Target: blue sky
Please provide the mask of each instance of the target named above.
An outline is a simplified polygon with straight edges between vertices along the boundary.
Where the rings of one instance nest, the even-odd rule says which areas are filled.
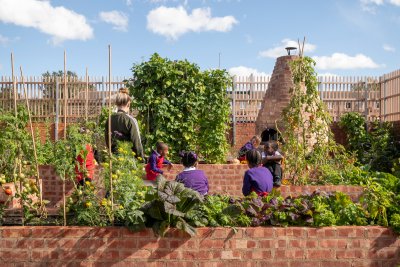
[[[305,54],[314,57],[317,62],[317,71],[321,74],[352,75],[379,75],[400,69],[400,0],[309,0],[305,1],[291,0],[281,1],[265,0],[65,0],[0,0],[0,75],[11,75],[10,52],[14,51],[16,68],[23,67],[26,75],[39,75],[48,70],[58,70],[63,68],[63,50],[67,50],[67,68],[83,76],[87,66],[91,75],[108,75],[108,43],[112,46],[113,61],[112,73],[116,76],[130,76],[132,64],[147,60],[153,52],[172,59],[187,59],[198,64],[203,69],[218,67],[219,52],[221,56],[221,67],[230,70],[232,74],[245,75],[251,73],[260,74],[270,74],[273,69],[275,58],[286,53],[283,48],[306,36],[307,41]]]

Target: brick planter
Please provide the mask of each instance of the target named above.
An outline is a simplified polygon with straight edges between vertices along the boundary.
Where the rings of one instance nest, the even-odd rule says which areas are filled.
[[[16,188],[14,183],[4,183],[0,188],[0,204],[6,204],[5,208],[10,209],[17,209],[21,208],[21,204],[19,199],[15,198],[14,197],[17,192],[18,187],[19,189],[19,184],[17,184],[17,188]],[[32,200],[33,203],[35,203],[39,200],[35,194],[33,194],[28,196],[28,198]],[[4,191],[6,188],[10,189],[12,193],[11,195],[6,195]],[[39,180],[40,185],[39,183],[40,188],[42,188],[42,180]],[[36,184],[36,179],[30,179],[28,180],[35,182]],[[24,188],[24,186],[21,187]]]
[[[244,172],[248,169],[247,165],[241,164],[201,164],[197,167],[205,172],[209,180],[210,194],[228,194],[234,196],[242,196],[242,187]],[[51,166],[40,166],[40,175],[43,185],[43,198],[50,201],[49,207],[60,206],[62,199],[62,182],[55,172],[54,168]],[[287,186],[282,186],[280,189],[283,196],[297,196],[301,194],[310,193],[318,189],[325,192],[340,191],[349,195],[353,200],[357,200],[363,192],[363,188],[359,186],[294,186],[291,185]],[[174,168],[169,172],[165,172],[165,176],[169,179],[174,179],[179,172],[183,170],[182,165],[174,165]],[[71,182],[67,182],[66,187],[67,194],[71,193],[73,189],[73,186]],[[95,177],[98,177],[102,169],[100,167],[96,169]]]
[[[368,266],[393,267],[400,263],[400,240],[390,229],[382,227],[337,227],[315,228],[298,227],[278,228],[273,227],[239,228],[235,231],[229,228],[199,228],[196,236],[191,238],[185,234],[176,230],[170,230],[164,238],[156,238],[150,229],[139,232],[133,233],[124,228],[109,227],[105,228],[93,227],[0,227],[0,263],[4,266],[112,266],[259,266],[284,266],[291,267],[310,266],[314,267],[337,266],[343,267],[358,266]]]

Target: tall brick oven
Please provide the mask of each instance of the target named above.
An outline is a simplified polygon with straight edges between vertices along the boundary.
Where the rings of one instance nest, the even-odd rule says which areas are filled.
[[[271,78],[266,92],[264,97],[263,102],[256,121],[256,134],[261,136],[263,142],[273,139],[276,140],[277,136],[276,125],[281,126],[282,114],[283,109],[288,106],[290,99],[290,90],[293,86],[292,75],[289,64],[289,62],[299,57],[296,55],[288,55],[277,58]]]

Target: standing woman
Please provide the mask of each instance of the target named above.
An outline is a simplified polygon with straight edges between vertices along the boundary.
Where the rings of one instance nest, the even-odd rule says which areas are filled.
[[[112,153],[117,153],[117,141],[127,141],[132,143],[132,150],[136,153],[136,157],[140,157],[144,160],[144,156],[139,129],[137,121],[134,117],[129,114],[131,99],[126,88],[120,88],[116,96],[115,100],[118,110],[117,112],[111,115],[111,149]],[[108,135],[109,131],[108,118],[105,127],[105,137],[107,148],[109,145],[109,139]]]

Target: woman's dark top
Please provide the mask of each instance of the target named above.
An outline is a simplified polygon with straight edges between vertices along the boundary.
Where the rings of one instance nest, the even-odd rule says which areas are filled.
[[[131,116],[124,111],[118,109],[118,112],[111,115],[111,133],[112,131],[111,140],[111,151],[116,154],[117,150],[117,141],[125,141],[132,142],[133,146],[132,147],[133,152],[135,152],[137,157],[140,157],[144,159],[143,147],[142,147],[139,129],[136,119]],[[108,118],[105,127],[105,139],[107,147],[109,146],[108,141],[109,141],[108,134]]]

